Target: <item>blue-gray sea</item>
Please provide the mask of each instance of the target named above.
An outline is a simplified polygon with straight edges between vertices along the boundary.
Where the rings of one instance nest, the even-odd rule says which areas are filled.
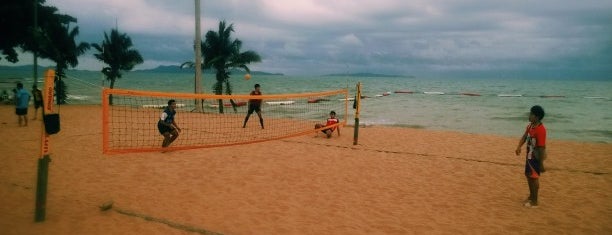
[[[543,121],[548,131],[548,139],[574,140],[578,141],[612,143],[612,80],[593,80],[577,79],[573,80],[531,79],[441,78],[324,76],[297,76],[255,75],[247,81],[239,74],[231,78],[234,94],[248,94],[255,83],[261,84],[263,94],[275,94],[313,92],[348,88],[353,96],[357,82],[362,83],[362,95],[369,97],[362,100],[360,123],[368,125],[381,125],[490,134],[520,138],[528,122],[527,117],[531,106],[540,105],[545,109],[546,115]],[[117,80],[114,88],[194,93],[194,83],[193,74],[185,73],[158,73],[139,71],[133,71],[124,74],[122,78]],[[100,72],[88,71],[68,71],[66,82],[68,86],[69,104],[101,104],[101,88],[110,86],[108,81],[104,81]],[[204,92],[210,92],[214,77],[210,74],[204,74],[203,85]],[[27,88],[33,83],[33,78],[21,78]],[[481,96],[468,96],[460,93],[473,93]],[[354,116],[350,114],[348,122],[352,125]],[[394,93],[401,90],[414,93]],[[425,94],[431,92],[443,93],[445,94]]]

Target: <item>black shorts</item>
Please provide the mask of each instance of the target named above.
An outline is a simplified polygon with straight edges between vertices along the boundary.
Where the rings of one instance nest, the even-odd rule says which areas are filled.
[[[539,178],[539,177],[541,173],[541,169],[539,161],[534,157],[531,159],[526,159],[525,168],[525,174],[527,177],[536,179]]]
[[[321,132],[326,133],[328,132],[326,131],[330,131],[332,134],[334,132],[335,128],[328,128],[321,130]]]
[[[252,103],[254,104],[249,104],[248,114],[252,114],[255,110],[255,112],[260,112],[261,110],[261,104],[259,103]]]
[[[15,110],[16,115],[20,115],[19,116],[23,115],[27,115],[28,111],[28,109],[26,108],[16,108],[16,112]]]
[[[34,101],[34,106],[35,108],[39,108],[42,107],[43,103],[42,101],[36,101],[35,103]]]
[[[170,133],[174,130],[172,128],[165,125],[160,122],[158,122],[157,126],[160,133],[161,134],[168,133],[166,132]]]
[[[334,128],[326,128],[321,130],[319,130],[323,133],[327,134],[327,131],[330,130],[333,134],[333,131],[336,129]],[[317,124],[315,125],[315,129],[317,128],[326,127],[325,125],[321,124]]]

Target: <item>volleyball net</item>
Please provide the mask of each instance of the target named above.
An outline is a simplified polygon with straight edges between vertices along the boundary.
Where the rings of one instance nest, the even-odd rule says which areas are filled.
[[[106,89],[102,90],[103,150],[104,154],[178,150],[236,145],[260,142],[316,133],[315,124],[320,123],[324,124],[332,110],[341,121],[335,126],[343,126],[347,123],[349,107],[352,98],[349,98],[348,89],[309,93],[264,95],[259,96],[241,95],[225,95],[174,93],[115,89]],[[157,124],[170,99],[177,101],[175,120],[181,131],[177,139],[168,147],[161,148],[164,137],[157,128]],[[252,113],[245,127],[243,127],[248,110],[248,100],[254,98],[261,99],[261,111],[264,127],[260,126],[260,122],[257,113]]]

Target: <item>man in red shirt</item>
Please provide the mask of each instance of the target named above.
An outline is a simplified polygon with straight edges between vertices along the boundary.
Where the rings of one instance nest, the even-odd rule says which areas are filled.
[[[529,187],[530,194],[525,202],[524,206],[530,208],[537,208],[538,204],[539,178],[542,172],[545,172],[543,162],[546,158],[546,129],[541,121],[544,117],[545,113],[542,107],[538,105],[531,107],[529,118],[530,123],[528,125],[524,134],[521,138],[515,152],[517,156],[520,155],[523,143],[527,143],[527,150],[525,168],[525,174]]]
[[[338,118],[335,117],[336,114],[335,111],[331,111],[330,114],[330,116],[327,120],[325,125],[318,123],[315,125],[315,129],[321,128],[322,127],[331,126],[340,122]],[[333,127],[327,128],[320,131],[326,134],[327,138],[330,138],[333,132],[337,129],[338,136],[340,136],[340,128],[339,126],[335,126]]]

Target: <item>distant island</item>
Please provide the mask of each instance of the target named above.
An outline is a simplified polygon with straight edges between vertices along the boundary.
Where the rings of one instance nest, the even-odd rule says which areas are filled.
[[[151,69],[146,69],[134,70],[131,72],[146,72],[169,73],[193,73],[195,69],[185,68],[181,68],[177,65],[171,65],[167,66],[159,66],[155,68]],[[19,77],[26,76],[27,74],[31,74],[33,65],[21,65],[19,66],[0,66],[0,71],[7,73],[7,72],[11,75]],[[257,75],[280,76],[285,76],[281,73],[274,73],[259,71],[251,71],[251,75]],[[38,66],[38,73],[42,75],[46,68],[54,68],[53,66],[49,67]],[[230,70],[234,74],[243,74],[246,72],[239,70]],[[214,71],[209,69],[210,70],[203,70],[203,74],[214,74]],[[92,71],[90,70],[78,70],[70,69],[67,71]]]
[[[181,68],[180,66],[174,65],[170,65],[166,66],[159,66],[153,69],[135,70],[133,71],[144,72],[153,72],[174,73],[193,73],[194,69],[190,68]],[[273,73],[258,71],[251,71],[250,74],[255,75],[259,75],[280,76],[284,76],[284,74],[280,73]],[[244,74],[245,72],[241,70],[234,69],[229,72],[236,74]],[[203,70],[203,73],[208,74],[212,74],[216,73],[214,71],[210,69],[205,69],[207,70]]]
[[[342,74],[332,74],[322,75],[325,76],[334,76],[353,77],[398,77],[415,78],[415,76],[409,75],[390,75],[386,74],[366,73],[344,73]]]

